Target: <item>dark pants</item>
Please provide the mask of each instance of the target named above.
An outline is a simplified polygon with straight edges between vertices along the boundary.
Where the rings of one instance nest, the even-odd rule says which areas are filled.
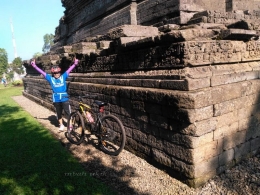
[[[62,117],[62,111],[64,110],[66,116],[68,119],[70,112],[71,114],[71,110],[70,106],[69,101],[65,101],[67,102],[55,102],[53,103],[56,110],[57,118],[59,121]]]

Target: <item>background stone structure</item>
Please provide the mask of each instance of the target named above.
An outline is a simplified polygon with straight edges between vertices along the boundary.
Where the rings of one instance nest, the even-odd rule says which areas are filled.
[[[51,64],[59,64],[64,72],[69,67],[75,55],[80,60],[80,64],[70,76],[68,82],[69,94],[97,94],[100,99],[111,103],[110,111],[122,120],[126,129],[127,137],[126,149],[143,158],[154,165],[162,168],[170,174],[191,186],[196,187],[243,159],[258,152],[260,146],[259,95],[260,86],[259,77],[260,64],[259,17],[259,10],[252,10],[259,7],[260,1],[253,0],[249,1],[229,0],[224,1],[188,0],[157,0],[140,0],[132,1],[126,0],[108,1],[91,0],[87,1],[79,0],[63,0],[63,5],[66,9],[65,14],[56,30],[55,43],[50,52],[36,59],[38,65],[48,72]],[[53,110],[51,102],[51,90],[48,83],[30,67],[28,61],[23,61],[27,71],[27,75],[24,79],[25,96]],[[75,106],[74,97],[70,103]]]

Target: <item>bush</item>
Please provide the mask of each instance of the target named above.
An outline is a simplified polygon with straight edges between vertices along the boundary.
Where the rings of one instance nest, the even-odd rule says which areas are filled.
[[[21,86],[23,84],[22,80],[17,80],[13,82],[12,81],[12,85],[17,86]]]

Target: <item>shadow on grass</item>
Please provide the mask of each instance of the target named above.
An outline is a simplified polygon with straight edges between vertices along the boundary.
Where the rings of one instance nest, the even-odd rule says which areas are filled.
[[[44,194],[119,194],[115,191],[125,194],[140,194],[131,187],[129,183],[131,177],[138,177],[135,172],[135,168],[127,165],[121,166],[117,157],[112,157],[113,165],[109,167],[104,165],[101,158],[95,157],[92,151],[84,150],[84,155],[93,155],[93,159],[79,164],[78,160],[71,156],[61,145],[59,140],[54,139],[52,134],[46,130],[36,121],[31,117],[23,117],[24,111],[18,107],[1,106],[0,112],[8,113],[6,119],[0,125],[1,129],[0,146],[0,158],[5,160],[0,162],[0,194],[12,192],[16,189],[20,192],[15,194],[33,194],[41,192]],[[52,115],[43,119],[49,120],[51,124],[56,125],[56,116]],[[14,113],[21,117],[15,118],[9,117]],[[72,144],[62,145],[71,150]],[[83,144],[92,144],[89,142]],[[142,195],[148,195],[143,193]]]
[[[1,105],[0,108],[0,116],[3,120],[3,117],[6,117],[13,113],[17,112],[21,110],[19,107],[14,106],[14,107],[3,105]]]
[[[59,141],[54,139],[52,135],[37,122],[18,107],[14,107],[2,105],[0,109],[1,117],[0,122],[0,194],[83,194],[116,194],[99,182],[92,178],[89,173],[85,172],[76,159],[63,148]],[[67,173],[73,173],[86,173],[80,177],[71,177]]]

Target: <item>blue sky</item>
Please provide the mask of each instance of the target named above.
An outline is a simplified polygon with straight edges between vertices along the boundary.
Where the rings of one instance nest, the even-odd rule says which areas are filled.
[[[59,20],[64,14],[65,9],[62,5],[61,0],[0,0],[0,48],[5,49],[8,55],[8,61],[12,62],[15,57],[12,36],[11,24],[10,19],[12,20],[14,36],[15,39],[17,55],[23,59],[21,60],[27,60],[31,59],[34,54],[38,52],[42,53],[43,41],[43,36],[50,33],[55,34],[55,29],[59,24]]]

